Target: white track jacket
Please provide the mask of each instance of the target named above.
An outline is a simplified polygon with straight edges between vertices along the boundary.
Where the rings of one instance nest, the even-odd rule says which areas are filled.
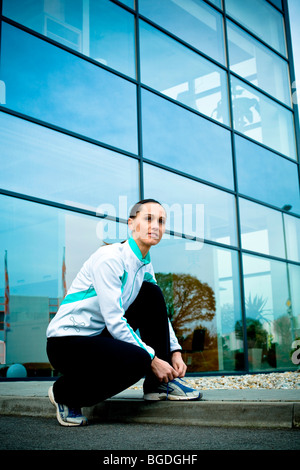
[[[100,334],[106,326],[111,335],[115,338],[144,348],[152,358],[156,355],[152,347],[144,343],[139,336],[130,326],[124,316],[125,312],[137,296],[144,280],[156,283],[149,252],[144,259],[134,239],[132,237],[124,243],[117,243],[101,247],[86,261],[73,282],[55,316],[51,321],[47,329],[47,337],[51,337],[75,335],[83,335],[90,336]],[[170,322],[169,321],[171,351],[181,349]]]

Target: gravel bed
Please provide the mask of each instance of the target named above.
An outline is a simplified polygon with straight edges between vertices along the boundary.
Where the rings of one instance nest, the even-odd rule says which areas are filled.
[[[194,388],[203,390],[216,389],[300,389],[300,370],[293,372],[275,373],[255,374],[251,374],[232,376],[197,377],[197,378],[188,377],[184,379]]]
[[[252,374],[229,376],[217,376],[191,377],[185,377],[184,379],[187,383],[187,384],[196,389],[206,390],[219,389],[300,389],[300,368],[299,371],[279,373],[279,372],[259,374]],[[136,390],[142,389],[142,385],[138,384],[129,388]]]

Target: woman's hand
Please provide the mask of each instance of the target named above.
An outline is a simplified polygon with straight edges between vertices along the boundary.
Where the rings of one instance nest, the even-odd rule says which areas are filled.
[[[178,372],[167,362],[155,356],[151,363],[151,367],[153,372],[161,382],[165,382],[166,383],[178,377]]]
[[[181,352],[177,351],[172,354],[172,358],[171,359],[173,367],[176,371],[178,373],[178,377],[184,377],[187,369],[187,367],[182,358]]]

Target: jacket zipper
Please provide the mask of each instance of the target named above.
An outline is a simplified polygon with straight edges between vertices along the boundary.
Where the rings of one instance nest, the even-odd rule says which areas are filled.
[[[136,278],[137,274],[142,267],[146,265],[142,264],[137,270],[135,273],[132,285],[132,287],[129,298],[128,297],[128,301],[129,301],[132,295],[134,287],[134,285]]]

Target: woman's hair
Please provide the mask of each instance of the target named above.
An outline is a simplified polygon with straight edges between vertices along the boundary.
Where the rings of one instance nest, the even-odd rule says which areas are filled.
[[[129,218],[133,218],[132,219],[136,217],[138,212],[140,212],[141,208],[142,205],[148,203],[155,203],[161,205],[162,205],[161,203],[154,199],[148,198],[150,199],[145,199],[138,202],[133,206],[130,212]]]

